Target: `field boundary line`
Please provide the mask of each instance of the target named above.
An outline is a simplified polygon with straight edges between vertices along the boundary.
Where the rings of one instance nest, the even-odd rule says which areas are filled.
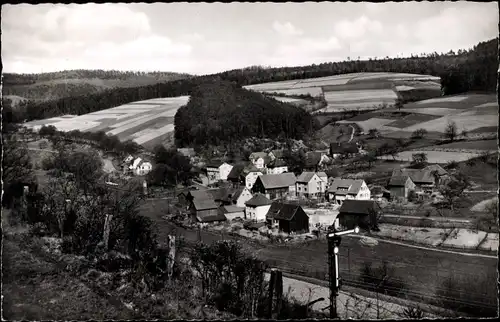
[[[476,247],[476,250],[478,250],[482,247],[480,246],[485,243],[490,233],[488,231],[483,238],[478,244]]]

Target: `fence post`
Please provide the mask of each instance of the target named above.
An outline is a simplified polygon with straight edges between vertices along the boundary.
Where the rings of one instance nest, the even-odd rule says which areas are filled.
[[[282,273],[281,271],[277,271],[276,274],[276,302],[277,300],[276,309],[276,319],[278,318],[281,310],[282,305],[283,289],[283,284]]]
[[[269,289],[269,295],[268,302],[269,300],[268,313],[268,318],[270,319],[272,318],[273,308],[274,290],[276,282],[276,269],[272,267],[270,275]]]
[[[168,245],[169,249],[168,262],[168,270],[167,275],[168,273],[169,282],[172,278],[173,274],[173,268],[175,260],[176,248],[175,242],[176,240],[175,236],[169,235],[168,236]]]

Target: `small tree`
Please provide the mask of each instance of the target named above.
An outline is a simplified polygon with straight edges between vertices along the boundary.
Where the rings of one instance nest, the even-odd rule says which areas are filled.
[[[412,139],[421,139],[427,134],[427,130],[422,128],[414,131],[411,136]]]
[[[458,134],[457,126],[455,122],[453,121],[450,122],[449,121],[445,128],[444,137],[447,139],[452,142],[457,138]]]
[[[372,128],[371,130],[370,128],[368,133],[371,138],[378,138],[380,136],[380,132],[376,129]]]
[[[460,172],[439,188],[439,191],[445,199],[448,205],[453,212],[454,208],[454,204],[455,200],[461,196],[466,189],[470,186],[470,182],[467,176]]]
[[[411,164],[415,166],[425,166],[427,163],[427,154],[422,152],[420,153],[416,153],[412,154],[412,158],[413,160]]]

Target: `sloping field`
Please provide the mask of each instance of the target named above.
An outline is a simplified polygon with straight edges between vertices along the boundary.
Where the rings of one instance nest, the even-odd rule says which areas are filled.
[[[471,152],[463,152],[441,151],[435,151],[414,150],[410,151],[405,151],[398,153],[394,160],[405,162],[412,162],[412,155],[416,153],[426,153],[427,157],[429,163],[434,163],[445,164],[452,161],[460,162],[469,160],[469,159],[478,157],[480,154],[479,152],[475,153]],[[378,159],[387,160],[393,160],[393,156],[382,156]]]
[[[293,95],[310,95],[314,97],[320,96],[324,93],[321,87],[304,87],[302,88],[296,88],[284,90],[258,90],[261,92],[278,93],[292,96]]]
[[[177,110],[188,102],[189,96],[182,96],[170,98],[160,98],[135,102],[96,112],[77,116],[66,116],[24,123],[27,128],[39,129],[43,125],[54,125],[58,130],[66,132],[74,130],[87,131],[104,131],[110,135],[116,135],[121,141],[132,140],[141,145],[158,139],[174,131],[174,117]]]
[[[406,109],[415,108],[441,108],[464,109],[468,109],[480,106],[485,107],[498,106],[497,99],[495,94],[461,94],[459,95],[447,96],[435,98],[424,100],[417,102],[406,104],[404,108]]]
[[[479,140],[477,141],[461,141],[445,144],[430,147],[431,149],[435,148],[436,149],[445,149],[450,150],[454,149],[471,150],[479,150],[483,151],[486,150],[491,151],[495,151],[498,149],[498,145],[497,140]]]

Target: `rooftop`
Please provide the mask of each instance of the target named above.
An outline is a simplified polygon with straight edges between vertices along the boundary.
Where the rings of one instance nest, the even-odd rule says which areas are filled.
[[[377,202],[370,200],[354,200],[346,199],[343,203],[339,210],[339,215],[340,213],[351,214],[356,214],[369,215],[372,213],[380,211],[381,209]]]
[[[337,193],[338,188],[348,188],[347,194],[356,194],[359,192],[364,180],[358,179],[357,180],[353,179],[345,179],[335,178],[328,189],[328,192]]]
[[[257,193],[249,200],[245,203],[245,205],[253,207],[263,206],[272,204],[272,201],[265,197],[264,195]]]
[[[296,181],[296,176],[292,173],[290,173],[286,172],[288,173],[276,174],[265,174],[261,176],[258,177],[257,182],[259,179],[262,183],[265,189],[272,189],[288,187],[294,185]]]
[[[400,187],[405,186],[407,181],[409,177],[407,176],[392,176],[389,182],[389,186]]]

